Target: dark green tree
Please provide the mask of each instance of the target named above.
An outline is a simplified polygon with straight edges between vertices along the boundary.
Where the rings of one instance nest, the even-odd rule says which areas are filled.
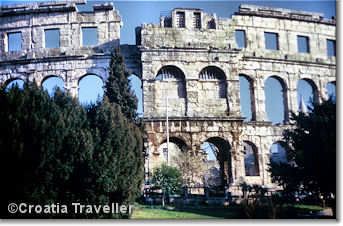
[[[119,105],[109,102],[106,96],[104,100],[86,109],[75,100],[58,89],[52,97],[35,83],[26,82],[22,91],[17,87],[7,90],[0,88],[0,123],[3,128],[0,132],[0,153],[1,177],[3,181],[1,188],[1,217],[20,217],[20,215],[9,215],[7,205],[12,202],[16,203],[23,202],[43,205],[53,203],[70,204],[75,201],[85,204],[108,204],[112,202],[122,204],[131,204],[140,192],[143,178],[142,138],[140,129],[122,113]],[[127,216],[99,215],[72,215],[66,215],[73,218],[125,217]],[[60,217],[51,215],[27,215],[21,217]]]
[[[119,49],[116,49],[113,53],[111,58],[109,70],[109,77],[105,85],[105,95],[109,98],[109,102],[118,104],[120,106],[121,110],[126,117],[132,121],[136,120],[137,112],[136,114],[137,108],[137,99],[130,87],[129,80],[128,81],[129,74],[126,70],[124,63],[124,60],[120,53]]]
[[[292,195],[296,191],[300,190],[317,194],[325,199],[331,196],[336,196],[336,105],[333,101],[329,100],[318,104],[314,104],[313,108],[308,114],[300,113],[297,115],[292,113],[292,128],[284,131],[284,142],[287,146],[287,150],[288,164],[283,164],[271,163],[271,171],[273,180],[277,182],[285,188],[285,192]]]
[[[4,127],[0,132],[1,176],[4,182],[1,187],[2,199],[2,216],[13,217],[7,215],[7,205],[11,202],[21,202],[41,204],[46,204],[59,202],[68,204],[72,201],[84,200],[88,195],[84,188],[85,183],[79,183],[86,178],[81,176],[85,173],[82,169],[89,159],[93,147],[91,134],[89,130],[86,112],[76,101],[57,90],[53,99],[34,83],[27,82],[21,91],[17,86],[7,91],[3,87],[0,91],[0,102],[1,106],[0,117],[0,124]]]
[[[153,175],[152,180],[153,185],[162,190],[162,206],[165,206],[165,201],[168,196],[172,194],[175,194],[179,192],[182,186],[182,176],[180,171],[176,167],[165,165],[167,164],[162,164],[161,166],[156,168],[154,171]]]
[[[105,95],[103,102],[89,108],[88,113],[90,121],[90,125],[94,139],[94,147],[92,169],[92,177],[98,179],[94,181],[94,189],[98,195],[98,202],[106,204],[112,202],[125,204],[132,203],[139,193],[142,184],[143,176],[142,138],[140,129],[123,115],[118,105],[110,103]]]

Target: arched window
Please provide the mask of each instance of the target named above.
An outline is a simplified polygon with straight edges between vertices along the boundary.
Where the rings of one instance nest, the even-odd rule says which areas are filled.
[[[286,86],[282,79],[276,76],[271,76],[266,80],[264,85],[265,85],[264,89],[265,93],[265,103],[267,116],[269,121],[270,121],[274,124],[280,124],[285,123],[288,119],[288,110],[287,101]]]
[[[168,164],[175,165],[176,163],[177,158],[180,152],[184,152],[187,151],[187,146],[185,142],[181,139],[176,137],[170,137],[169,142],[169,147],[167,144],[167,140],[164,140],[160,145],[158,148],[158,152],[160,155],[160,157],[161,161],[166,162],[168,162]]]
[[[46,89],[50,96],[53,96],[57,88],[61,90],[62,91],[64,91],[64,83],[63,79],[57,76],[50,76],[46,78],[45,78],[42,83],[42,86],[45,91]]]
[[[226,98],[227,96],[227,85],[225,73],[220,69],[218,67],[212,66],[208,66],[210,67],[207,67],[202,70],[201,71],[199,75],[199,79],[205,81],[213,81],[215,82],[215,86],[213,87],[211,87],[216,95],[214,97],[216,96],[220,98]],[[211,96],[214,96],[210,94],[208,94]],[[208,96],[207,93],[206,96]]]
[[[259,176],[259,167],[258,152],[256,146],[250,142],[244,141],[243,143],[244,153],[245,176]]]
[[[303,111],[307,112],[309,107],[311,108],[313,105],[314,102],[315,104],[318,100],[318,96],[317,89],[313,81],[308,79],[301,79],[298,81],[297,88],[297,95],[298,111]]]
[[[204,157],[204,163],[206,170],[204,177],[204,185],[209,187],[214,186],[221,186],[226,184],[227,182],[232,180],[231,163],[231,147],[230,143],[226,140],[220,137],[211,137],[201,144],[200,148],[202,153]]]
[[[254,98],[253,81],[247,76],[243,74],[239,75],[240,95],[240,105],[242,116],[245,117],[244,121],[253,121],[256,119],[255,114],[254,102]]]
[[[275,142],[277,143],[273,143],[270,149],[270,161],[274,163],[287,163],[287,155],[286,150],[283,145],[279,142]]]
[[[85,105],[89,104],[96,103],[97,100],[102,98],[104,93],[104,92],[103,88],[104,84],[101,78],[95,75],[91,74],[90,74],[83,77],[79,80],[79,95],[78,95],[80,103]]]
[[[14,79],[13,79],[5,83],[7,83],[5,90],[8,91],[13,88],[16,87],[20,88],[18,89],[23,89],[24,83],[25,82],[21,79],[18,78]]]
[[[131,75],[130,75],[128,79],[129,79],[130,88],[131,90],[135,95],[137,99],[137,112],[138,116],[142,116],[143,114],[143,99],[142,86],[142,82],[140,78],[133,74]]]
[[[163,66],[159,71],[156,77],[157,82],[158,81],[165,81],[169,82],[171,86],[176,86],[174,90],[168,90],[168,96],[171,97],[186,98],[186,92],[185,77],[182,71],[178,68],[174,66]]]
[[[336,82],[329,82],[328,84],[327,82],[326,89],[328,98],[331,98],[335,103],[336,99]]]

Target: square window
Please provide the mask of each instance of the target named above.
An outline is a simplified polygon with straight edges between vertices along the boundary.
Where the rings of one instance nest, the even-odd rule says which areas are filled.
[[[98,44],[98,35],[97,28],[95,27],[86,27],[82,28],[82,46],[93,46]]]
[[[336,44],[335,40],[333,40],[327,39],[327,54],[329,57],[336,56]]]
[[[268,32],[264,32],[265,42],[265,48],[271,50],[279,50],[278,35],[277,33]]]
[[[14,32],[12,33],[8,33],[8,50],[9,52],[14,51],[21,51],[22,47],[22,37],[21,32]]]
[[[309,53],[310,51],[309,41],[309,37],[303,36],[297,36],[297,40],[298,50],[299,53]]]
[[[44,31],[45,35],[45,48],[59,48],[60,46],[60,33],[59,29],[47,29]]]
[[[185,28],[185,12],[176,12],[176,23],[177,27],[181,28]]]
[[[246,48],[246,35],[244,30],[236,30],[235,33],[236,45],[237,43],[238,48],[243,49],[241,48]]]

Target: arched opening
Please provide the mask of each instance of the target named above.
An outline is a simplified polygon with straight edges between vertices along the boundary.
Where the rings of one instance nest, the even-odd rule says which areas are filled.
[[[175,66],[164,66],[159,70],[155,79],[156,81],[155,86],[156,90],[158,90],[160,98],[156,100],[156,105],[161,106],[160,113],[164,115],[166,114],[167,98],[168,100],[168,114],[171,116],[185,116],[187,113],[187,98],[185,76],[181,70]]]
[[[308,110],[308,108],[312,108],[313,104],[318,102],[318,94],[316,86],[312,80],[308,79],[301,79],[298,81],[297,88],[297,95],[298,111],[302,111],[307,112]]]
[[[171,88],[174,87],[176,88],[168,90],[166,89],[164,90],[170,98],[186,98],[186,92],[185,77],[182,71],[178,68],[174,66],[163,66],[159,71],[156,77],[157,82],[158,81],[164,81],[169,83],[169,85],[167,85]]]
[[[251,78],[245,75],[241,74],[239,75],[240,95],[240,108],[242,116],[245,118],[244,121],[255,121],[256,119],[254,100],[254,93],[253,82]]]
[[[158,152],[160,156],[160,161],[171,165],[176,165],[176,159],[181,152],[186,152],[187,150],[187,146],[185,142],[181,139],[176,137],[170,137],[169,140],[169,146],[167,145],[167,141],[166,139],[162,142],[158,148]]]
[[[204,157],[204,163],[206,166],[206,171],[204,175],[204,186],[214,189],[218,191],[223,191],[224,187],[228,185],[232,181],[231,164],[231,157],[230,153],[231,149],[229,142],[219,137],[213,137],[208,139],[203,143],[202,143],[200,148],[202,153]]]
[[[288,162],[287,157],[287,153],[285,148],[283,144],[279,141],[274,143],[273,143],[270,149],[270,161],[274,163],[286,163]]]
[[[199,78],[202,82],[205,89],[203,89],[202,93],[205,97],[213,99],[222,98],[227,98],[227,85],[225,73],[219,68],[214,66],[209,66],[203,69],[202,69],[199,75]]]
[[[266,80],[264,85],[265,85],[264,89],[265,93],[265,104],[267,116],[268,120],[272,122],[274,124],[282,124],[287,122],[288,120],[288,110],[287,99],[286,86],[282,79],[276,76],[271,76]]]
[[[18,89],[23,89],[24,85],[24,80],[23,80],[19,78],[14,78],[16,79],[12,79],[6,82],[5,85],[5,90],[8,91],[13,88],[16,87],[20,88]]]
[[[78,94],[79,102],[83,105],[87,105],[96,103],[96,101],[101,99],[103,97],[104,93],[104,92],[103,88],[104,84],[101,78],[96,75],[92,74],[89,74],[84,76],[79,80],[78,87],[79,85],[79,90]]]
[[[335,102],[336,102],[336,82],[335,81],[327,83],[326,88],[327,93],[327,97]]]
[[[244,141],[243,143],[244,155],[245,174],[247,176],[260,176],[259,165],[258,150],[256,146],[252,143],[248,141]]]
[[[141,79],[137,76],[133,74],[128,77],[128,78],[130,86],[130,89],[136,97],[137,99],[137,113],[139,117],[142,117],[143,115],[143,98],[142,87],[142,83]]]
[[[49,76],[43,80],[42,85],[43,89],[47,91],[51,97],[52,96],[53,96],[57,88],[62,91],[64,91],[64,82],[62,78],[57,76]]]

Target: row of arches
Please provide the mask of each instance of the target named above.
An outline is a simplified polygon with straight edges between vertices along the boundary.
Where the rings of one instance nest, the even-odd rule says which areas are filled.
[[[94,74],[89,74],[80,78],[78,82],[78,97],[81,104],[88,104],[96,102],[97,99],[102,97],[104,92],[103,89],[104,84],[101,78]],[[61,91],[65,91],[65,83],[63,79],[59,76],[55,75],[50,75],[52,76],[48,76],[42,80],[41,85],[43,88],[45,90],[52,96],[57,88],[61,90]],[[19,78],[16,78],[9,81],[6,85],[6,89],[10,89],[17,85],[22,90],[25,81]]]
[[[88,74],[81,77],[78,81],[78,96],[80,103],[85,105],[95,103],[98,99],[103,97],[104,93],[104,82],[100,76],[93,74]],[[56,75],[52,75],[44,78],[40,84],[43,88],[45,90],[52,96],[58,87],[61,91],[65,91],[65,83],[62,77]],[[142,100],[142,92],[141,81],[136,75],[132,75],[128,78],[133,93],[135,94],[138,100],[138,107],[137,111],[139,115],[143,113]],[[20,78],[15,78],[6,82],[5,85],[7,90],[12,88],[16,86],[22,89],[24,85],[24,80]]]
[[[212,137],[207,139],[200,145],[200,149],[198,153],[203,159],[203,164],[205,165],[207,170],[204,174],[203,183],[209,185],[213,185],[218,186],[225,185],[225,182],[232,180],[231,163],[231,146],[228,141],[220,137]],[[262,169],[261,164],[261,153],[253,142],[245,140],[242,142],[243,146],[242,152],[244,157],[244,164],[245,176],[259,176]],[[173,157],[179,155],[177,154],[188,150],[186,143],[181,138],[171,137],[169,142],[169,153],[166,153],[166,148],[167,146],[166,141],[163,141],[158,148],[158,151],[162,162],[168,162],[173,165]],[[281,163],[282,162],[287,162],[287,157],[286,150],[281,141],[276,141],[271,146],[269,152],[269,157],[271,162]]]
[[[168,93],[172,97],[183,98],[187,98],[186,83],[185,74],[176,66],[169,65],[167,66],[163,66],[158,72],[155,78],[156,81],[168,82],[168,89],[173,85],[176,91],[177,91],[176,95],[173,95],[172,91]],[[225,73],[219,68],[214,66],[209,66],[202,69],[199,74],[199,81],[209,81],[215,83],[218,88],[215,92],[216,92],[216,97],[221,98],[227,98],[227,81]]]
[[[281,124],[288,121],[288,99],[286,83],[278,76],[271,76],[266,79],[264,83],[265,105],[266,117],[274,124]],[[255,93],[254,86],[254,81],[248,76],[244,74],[239,74],[240,90],[240,102],[241,112],[246,121],[255,121],[256,119]],[[297,83],[297,106],[299,111],[308,111],[312,107],[313,103],[317,103],[319,100],[319,92],[315,83],[310,79],[299,79]],[[336,96],[336,86],[334,81],[326,84],[326,89],[328,97],[335,100]]]
[[[265,120],[271,121],[274,124],[285,124],[289,119],[288,93],[287,92],[288,88],[285,81],[281,77],[273,75],[267,78],[264,82],[265,108],[266,116]],[[178,67],[169,65],[163,67],[159,70],[155,79],[158,81],[168,81],[167,91],[169,96],[172,92],[172,97],[183,98],[184,100],[185,109],[187,109],[187,91],[185,77],[184,73]],[[208,89],[208,86],[203,89],[201,94],[202,98],[227,98],[227,81],[225,73],[219,68],[215,66],[208,66],[201,70],[199,74],[199,81],[211,81],[218,89]],[[254,86],[254,80],[250,77],[244,74],[239,74],[240,102],[241,112],[246,121],[256,121],[255,91]],[[299,111],[307,111],[312,107],[313,103],[319,102],[319,91],[315,83],[311,79],[305,78],[298,81],[296,89],[297,90],[296,105]],[[336,96],[336,89],[335,80],[326,84],[327,96],[335,100]],[[173,90],[176,91],[173,96]]]
[[[266,79],[264,84],[265,98],[265,107],[267,119],[274,124],[287,122],[288,118],[288,100],[286,83],[279,76],[271,76]],[[185,75],[179,67],[168,65],[170,66],[163,66],[158,72],[155,78],[156,81],[164,82],[168,82],[165,92],[168,92],[169,97],[180,99],[183,105],[185,105],[184,109],[187,109],[187,93]],[[215,66],[209,66],[202,69],[199,74],[199,81],[205,81],[208,83],[202,96],[204,98],[227,98],[227,82],[225,73],[219,68]],[[256,114],[254,80],[246,74],[239,74],[241,114],[245,117],[245,121],[256,121]],[[85,104],[94,103],[97,99],[102,97],[104,92],[103,89],[104,83],[102,79],[95,74],[87,74],[79,79],[78,84],[78,96],[81,103]],[[298,108],[302,106],[306,108],[311,105],[312,101],[316,102],[320,99],[318,89],[313,81],[309,79],[301,79],[298,81],[297,94],[297,102]],[[138,100],[138,113],[143,114],[143,99],[141,79],[132,74],[129,78],[132,90],[135,93]],[[51,94],[56,86],[64,91],[64,80],[59,76],[48,76],[42,81],[41,85]],[[335,82],[329,82],[326,87],[328,95],[335,99],[336,93]],[[7,86],[11,87],[15,84],[22,86],[24,82],[20,79],[14,79],[9,81]],[[209,85],[213,89],[208,89]]]

